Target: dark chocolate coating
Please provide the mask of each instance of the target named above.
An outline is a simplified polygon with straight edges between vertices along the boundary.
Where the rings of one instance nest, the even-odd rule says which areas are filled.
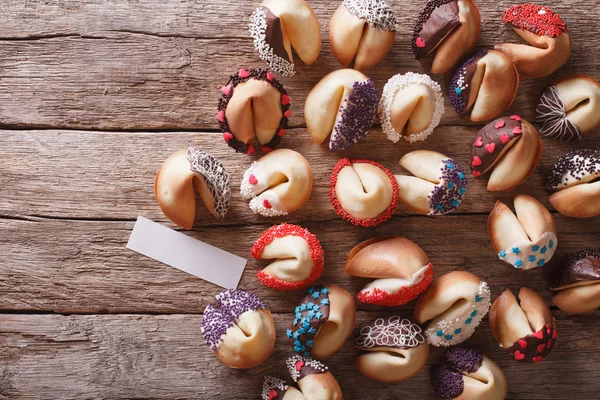
[[[543,358],[547,357],[553,348],[556,341],[557,335],[556,330],[549,324],[548,324],[534,334],[530,334],[520,339],[510,347],[506,348],[506,351],[510,353],[515,360],[522,363],[540,362]]]
[[[278,56],[291,63],[291,61],[288,54],[285,49],[283,39],[283,35],[281,27],[281,21],[279,17],[272,13],[268,7],[261,6],[260,9],[263,10],[266,16],[267,29],[266,30],[266,36],[265,40],[268,45],[273,49],[273,53]]]
[[[420,52],[428,54],[453,30],[461,24],[458,17],[458,5],[456,1],[452,1],[449,3],[436,7],[431,15],[425,22],[421,31],[418,36],[425,42],[425,47],[419,48]]]
[[[477,171],[482,175],[488,171],[499,159],[500,154],[504,151],[505,147],[509,145],[514,139],[518,140],[523,135],[513,133],[513,129],[517,127],[522,128],[521,122],[508,116],[494,120],[486,125],[482,129],[478,131],[473,141],[471,148],[471,156],[469,164],[472,172]],[[473,161],[476,155],[482,161],[482,165],[473,166]],[[509,140],[504,143],[502,141],[503,133]],[[503,127],[496,128],[501,122],[505,123]],[[494,145],[492,153],[489,150],[491,145]]]
[[[548,277],[550,289],[555,290],[584,281],[593,281],[600,280],[600,247],[594,248],[587,248],[576,252],[570,255],[562,265],[551,272]]]

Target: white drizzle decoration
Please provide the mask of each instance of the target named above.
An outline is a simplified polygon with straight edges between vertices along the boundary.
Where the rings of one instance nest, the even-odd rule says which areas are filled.
[[[567,117],[565,108],[558,91],[555,86],[550,86],[544,92],[536,109],[536,121],[541,124],[540,132],[546,136],[561,140],[569,141],[575,139],[581,140],[583,135],[581,130],[571,121]]]
[[[382,31],[396,31],[396,19],[392,9],[385,0],[344,0],[343,3],[350,13],[354,15],[358,18],[366,20],[372,28]]]
[[[202,175],[208,188],[214,203],[215,212],[221,220],[224,218],[229,208],[231,192],[229,176],[225,170],[221,162],[211,155],[196,148],[189,147],[186,152],[186,156],[190,164],[190,170]]]
[[[398,316],[392,316],[387,322],[382,318],[378,318],[373,324],[363,327],[360,331],[360,336],[355,340],[354,345],[360,348],[387,347],[406,348],[416,347],[425,341],[420,327],[407,319],[403,319]]]

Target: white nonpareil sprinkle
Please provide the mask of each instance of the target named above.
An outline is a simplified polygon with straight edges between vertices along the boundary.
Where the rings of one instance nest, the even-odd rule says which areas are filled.
[[[260,59],[267,63],[271,68],[273,70],[285,76],[293,76],[295,72],[294,64],[274,54],[273,48],[266,42],[266,31],[267,29],[266,14],[261,8],[257,8],[254,12],[251,17],[250,29],[249,30],[252,37],[255,49],[258,51]]]
[[[385,0],[344,0],[343,3],[350,13],[354,15],[358,18],[366,20],[373,29],[384,31],[396,31],[396,19],[392,9]]]

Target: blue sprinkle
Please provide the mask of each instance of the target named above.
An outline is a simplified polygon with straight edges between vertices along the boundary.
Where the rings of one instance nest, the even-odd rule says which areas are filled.
[[[308,304],[304,303],[300,305],[299,308],[300,311],[305,311],[307,309],[307,305]]]
[[[300,311],[296,311],[295,315],[296,319],[298,319],[302,318],[302,313]]]
[[[443,209],[443,205],[439,203],[438,202],[435,206],[435,207],[437,210],[441,210]]]
[[[537,252],[539,250],[540,246],[536,245],[532,247],[532,251]]]
[[[303,317],[300,322],[302,324],[300,325],[306,326],[310,325],[310,321],[307,317]]]
[[[521,252],[519,248],[518,247],[514,247],[513,246],[512,251],[515,254],[519,254]]]
[[[292,334],[292,330],[291,329],[287,329],[286,332],[286,336],[289,338],[291,338],[293,333]]]
[[[528,262],[534,262],[536,259],[537,258],[533,255],[532,255],[528,257]]]
[[[458,176],[460,179],[464,179],[465,177],[463,173],[462,172],[458,172]],[[466,188],[461,188],[464,189],[463,194],[465,190],[466,192]]]
[[[293,333],[293,337],[294,339],[298,339],[300,335],[298,331],[297,331]]]
[[[316,299],[320,297],[320,294],[317,292],[313,292],[312,295],[313,298]]]
[[[465,321],[466,322],[464,323],[468,325],[472,323],[472,318],[469,318]]]
[[[453,337],[453,335],[446,335],[443,337],[447,340],[451,340]]]
[[[309,309],[311,309],[315,311],[318,311],[320,307],[315,302],[313,305],[312,303],[309,307]]]
[[[481,302],[483,299],[484,298],[478,295],[476,295],[475,301],[477,302]]]
[[[514,265],[516,266],[514,267],[520,268],[522,265],[522,260],[517,260]]]
[[[454,185],[453,182],[449,182],[447,186],[449,190],[450,189],[453,189]]]
[[[454,332],[455,334],[459,334],[463,331],[462,330],[461,328],[457,328]]]
[[[307,350],[308,351],[304,351],[303,354],[305,357],[309,357],[310,356],[310,352]]]
[[[298,323],[298,318],[295,318],[293,322],[293,325],[297,325]]]
[[[329,292],[328,288],[326,287],[325,287],[321,290],[321,294],[328,294]]]
[[[546,246],[544,246],[540,251],[541,254],[545,254],[547,250]]]
[[[322,305],[328,305],[330,302],[328,298],[324,298],[326,299],[322,299],[320,303]]]
[[[454,201],[452,203],[453,207],[458,207],[460,205],[460,201],[456,200],[452,200]]]
[[[455,90],[456,94],[460,95],[461,94],[463,90],[459,87],[455,87],[457,88]]]
[[[299,327],[297,331],[296,332],[300,335],[304,335],[302,334],[306,333],[306,328],[304,327]]]
[[[478,313],[475,309],[471,314],[471,317],[475,317]]]
[[[320,311],[316,313],[315,316],[316,319],[321,319],[323,316],[322,311],[321,313]]]
[[[555,247],[554,246],[554,242],[551,240],[550,239],[549,246],[551,248]]]
[[[436,333],[437,336],[441,336],[443,335],[443,331],[441,330],[437,330]]]
[[[310,310],[309,312],[308,310],[307,316],[312,319],[312,317],[313,319],[315,315],[315,311],[314,310]]]
[[[504,258],[506,256],[506,252],[503,250],[501,250],[498,255],[499,255],[500,258]]]
[[[313,327],[312,327],[308,330],[308,334],[316,334],[317,332],[315,328]]]
[[[314,345],[314,341],[312,340],[308,340],[306,343],[306,344],[308,347],[312,347]]]
[[[293,349],[295,352],[300,352],[300,347],[298,346],[294,346]]]
[[[460,188],[459,191],[460,195],[464,195],[466,192],[466,188]]]
[[[311,287],[308,289],[308,293],[311,294],[315,291],[315,287]]]
[[[452,170],[454,169],[454,165],[450,163],[447,163],[446,166],[448,169]]]
[[[540,259],[537,264],[538,267],[540,267],[544,265],[545,261],[544,259]]]

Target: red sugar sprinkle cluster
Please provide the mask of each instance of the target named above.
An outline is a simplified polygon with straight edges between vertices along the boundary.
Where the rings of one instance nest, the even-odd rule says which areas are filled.
[[[288,236],[297,236],[302,238],[308,243],[311,253],[311,258],[314,264],[310,274],[306,279],[296,282],[290,282],[281,280],[273,277],[263,272],[263,270],[259,270],[256,276],[265,286],[279,290],[294,290],[306,288],[314,283],[322,274],[324,267],[324,251],[318,239],[308,230],[297,225],[282,223],[284,224],[274,226],[265,231],[254,243],[250,253],[253,258],[260,260],[264,249],[268,244],[272,243],[275,238],[280,238]]]
[[[383,306],[398,306],[406,304],[416,298],[420,293],[424,291],[431,282],[433,278],[433,273],[432,264],[429,263],[425,272],[424,278],[420,282],[415,285],[402,287],[396,293],[389,293],[378,288],[366,293],[359,292],[356,297],[360,302]]]
[[[530,4],[520,4],[511,7],[505,11],[502,18],[505,23],[509,23],[516,28],[524,29],[541,36],[557,37],[564,32],[568,31],[567,27],[563,20],[555,13],[546,7]]]
[[[369,227],[374,227],[386,221],[391,218],[398,204],[399,189],[394,175],[386,168],[381,164],[370,160],[362,159],[354,159],[344,158],[339,160],[333,169],[330,181],[330,193],[329,191],[330,200],[337,214],[354,225],[356,226]],[[352,216],[343,209],[336,195],[335,188],[339,172],[346,166],[350,166],[355,163],[365,163],[373,165],[379,168],[387,174],[390,179],[393,189],[393,195],[391,203],[386,210],[374,218],[360,219]]]

